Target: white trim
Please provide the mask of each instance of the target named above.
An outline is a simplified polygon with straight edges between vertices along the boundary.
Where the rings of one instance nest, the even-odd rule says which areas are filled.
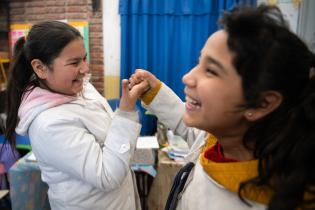
[[[120,49],[121,45],[120,41],[121,33],[120,21],[119,8],[119,0],[102,0],[103,22],[103,41],[104,75],[107,76],[120,76]]]

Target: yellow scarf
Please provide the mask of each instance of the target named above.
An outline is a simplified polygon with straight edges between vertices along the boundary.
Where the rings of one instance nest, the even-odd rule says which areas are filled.
[[[215,145],[217,140],[214,136],[210,135],[204,148],[200,156],[200,162],[204,170],[210,177],[230,191],[237,193],[241,183],[257,176],[259,171],[257,170],[258,164],[258,160],[254,160],[237,162],[228,162],[220,163],[214,162],[206,158],[205,157],[204,153],[213,146]],[[245,188],[243,194],[242,192],[243,197],[263,204],[268,204],[272,195],[272,189],[265,187],[249,186]]]

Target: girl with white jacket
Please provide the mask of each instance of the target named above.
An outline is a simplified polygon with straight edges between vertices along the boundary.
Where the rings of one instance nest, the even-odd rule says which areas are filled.
[[[315,161],[314,157],[315,145],[315,78],[314,74],[315,56],[298,37],[288,29],[278,8],[265,6],[254,8],[236,8],[224,14],[221,20],[223,28],[210,36],[202,49],[198,64],[181,79],[185,85],[186,102],[185,104],[164,84],[148,71],[138,69],[129,80],[131,89],[135,85],[144,82],[149,84],[141,98],[144,106],[168,127],[187,140],[191,148],[187,160],[196,164],[187,176],[193,164],[190,163],[181,170],[181,175],[176,178],[165,209],[190,210],[200,209],[219,210],[260,210],[264,209],[277,210],[315,209]]]
[[[78,30],[66,23],[55,21],[48,21],[33,25],[27,37],[23,37],[18,40],[15,47],[15,56],[7,91],[7,112],[6,131],[5,135],[11,144],[14,144],[14,132],[29,136],[32,148],[41,170],[42,180],[48,184],[49,188],[48,193],[51,210],[124,210],[128,209],[135,210],[141,209],[133,174],[130,168],[130,162],[140,130],[138,115],[134,110],[138,91],[145,86],[141,84],[129,92],[127,79],[122,82],[122,96],[119,108],[114,114],[106,101],[88,81],[88,69],[87,54],[84,47],[83,39]]]

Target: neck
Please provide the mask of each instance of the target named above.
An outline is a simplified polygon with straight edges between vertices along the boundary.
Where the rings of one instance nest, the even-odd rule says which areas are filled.
[[[224,138],[219,138],[218,141],[223,149],[224,156],[227,158],[229,158],[241,161],[246,161],[254,159],[253,153],[252,151],[248,149],[243,145],[242,138],[238,137],[222,137]]]

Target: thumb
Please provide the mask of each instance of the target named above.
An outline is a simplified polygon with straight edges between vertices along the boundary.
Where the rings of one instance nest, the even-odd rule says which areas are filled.
[[[120,110],[127,111],[132,111],[134,109],[135,103],[136,102],[130,101],[129,91],[128,82],[128,80],[127,79],[123,79],[122,82],[122,95],[120,100],[120,104],[119,106]]]
[[[127,79],[123,79],[122,82],[122,98],[124,98],[128,97],[129,93],[128,80]]]

